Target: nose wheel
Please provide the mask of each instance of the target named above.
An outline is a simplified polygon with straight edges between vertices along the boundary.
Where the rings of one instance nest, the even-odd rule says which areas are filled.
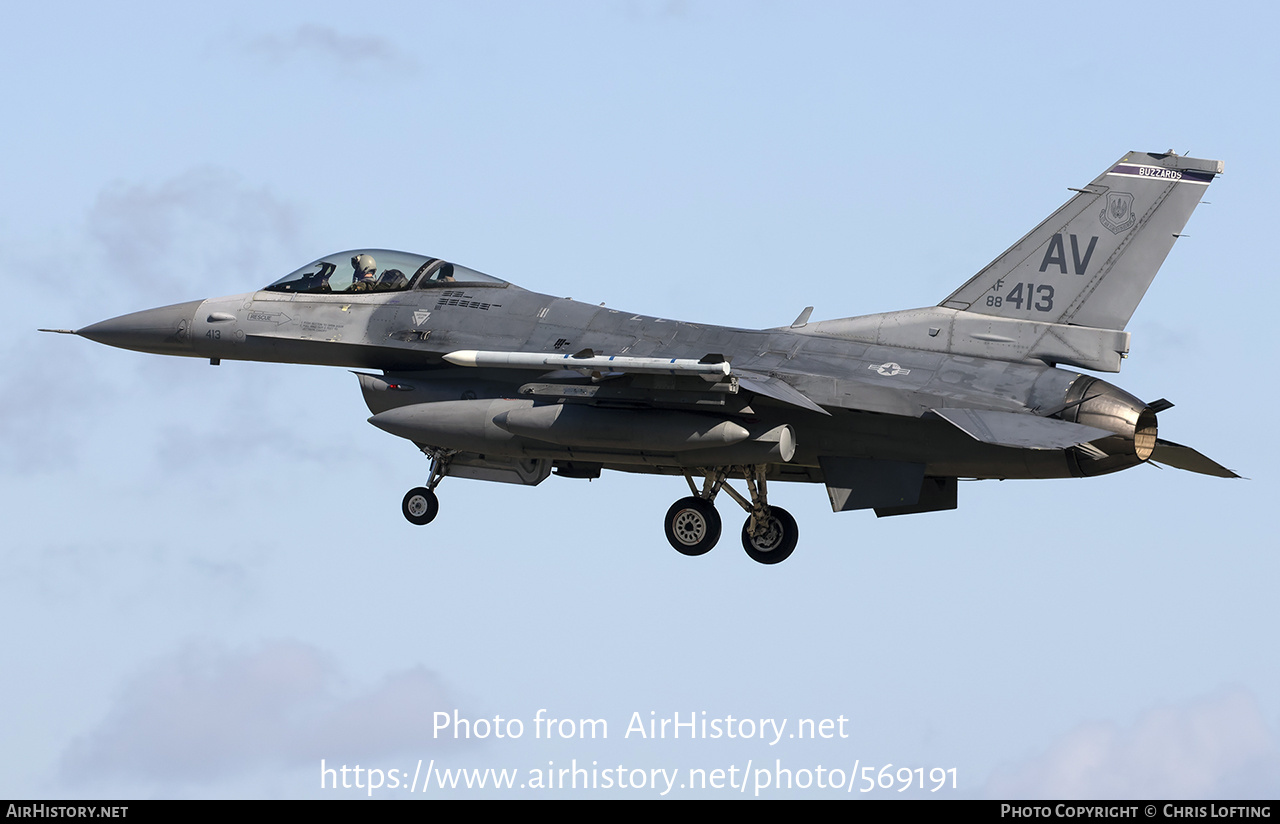
[[[439,507],[438,498],[432,490],[424,487],[419,487],[411,490],[406,494],[402,502],[402,512],[404,516],[410,523],[421,526],[428,524],[435,518],[438,513]]]

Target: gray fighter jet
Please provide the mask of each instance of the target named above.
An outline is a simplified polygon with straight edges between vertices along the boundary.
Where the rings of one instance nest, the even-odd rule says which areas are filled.
[[[402,513],[413,524],[429,524],[439,510],[435,488],[448,476],[537,486],[551,474],[581,479],[616,470],[684,477],[691,493],[672,504],[665,517],[665,535],[676,551],[693,556],[708,552],[721,536],[721,519],[713,503],[722,491],[748,513],[740,537],[749,557],[766,565],[786,560],[798,543],[795,518],[768,498],[772,481],[824,483],[834,511],[872,509],[879,517],[954,509],[959,479],[1062,478],[1101,475],[1151,461],[1218,477],[1239,477],[1196,451],[1157,437],[1157,414],[1173,405],[1167,400],[1144,401],[1085,371],[1117,372],[1131,345],[1125,326],[1222,162],[1132,151],[1073,194],[1069,201],[936,306],[811,323],[809,307],[790,326],[752,330],[674,321],[544,295],[438,258],[378,249],[350,251],[321,258],[257,291],[136,312],[71,332],[96,342],[139,351],[193,357],[354,367],[375,426],[412,442],[431,459],[427,481],[403,497]]]

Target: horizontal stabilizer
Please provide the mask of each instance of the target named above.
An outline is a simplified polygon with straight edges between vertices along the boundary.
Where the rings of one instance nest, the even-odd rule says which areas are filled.
[[[1157,439],[1155,448],[1151,457],[1151,461],[1187,471],[1218,477],[1231,478],[1241,478],[1238,474],[1224,467],[1195,450],[1185,446],[1162,439]]]
[[[791,385],[776,377],[754,373],[738,373],[738,383],[742,389],[811,411],[827,415],[831,414]]]
[[[1007,447],[1052,450],[1069,448],[1115,434],[1106,430],[1051,418],[1040,417],[1032,414],[958,408],[940,408],[932,411],[978,441]]]

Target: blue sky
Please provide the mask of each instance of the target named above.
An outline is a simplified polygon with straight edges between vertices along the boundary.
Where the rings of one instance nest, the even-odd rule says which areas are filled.
[[[955,768],[962,797],[1275,797],[1280,790],[1274,472],[1271,309],[1277,12],[1263,4],[1164,5],[1140,14],[1103,2],[1072,6],[624,1],[348,4],[27,4],[6,14],[18,45],[1,55],[6,128],[0,246],[17,297],[0,308],[0,497],[5,526],[1,578],[0,795],[36,797],[340,797],[318,789],[320,762],[411,770],[416,764],[522,770],[594,761],[631,768],[897,767]],[[1170,149],[1227,163],[1130,324],[1133,352],[1114,382],[1144,399],[1171,398],[1160,435],[1196,447],[1251,479],[1231,482],[1147,466],[1092,480],[963,484],[958,511],[899,519],[831,512],[821,487],[783,486],[772,493],[801,523],[800,549],[776,569],[752,564],[730,539],[704,558],[684,559],[665,544],[660,517],[685,488],[679,480],[611,475],[592,482],[555,478],[534,489],[447,479],[436,523],[414,529],[397,512],[403,491],[426,480],[427,460],[370,425],[355,380],[342,369],[159,358],[36,333],[37,326],[77,327],[137,309],[252,290],[334,250],[383,246],[445,257],[539,291],[661,316],[752,327],[785,325],[807,304],[819,319],[935,304],[1126,151]],[[765,719],[848,718],[848,739],[640,741],[623,733],[633,713]],[[607,719],[607,740],[438,740],[434,712],[531,720],[542,707],[553,717]],[[763,796],[823,797],[831,790],[769,788]],[[653,797],[656,790],[613,787],[597,797]],[[468,791],[462,797],[556,794]]]

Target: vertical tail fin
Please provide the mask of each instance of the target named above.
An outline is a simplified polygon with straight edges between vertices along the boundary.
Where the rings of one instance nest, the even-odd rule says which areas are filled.
[[[1130,152],[1083,189],[1054,213],[941,303],[944,307],[1000,317],[1123,330],[1209,184],[1223,169],[1223,162],[1162,154]]]

